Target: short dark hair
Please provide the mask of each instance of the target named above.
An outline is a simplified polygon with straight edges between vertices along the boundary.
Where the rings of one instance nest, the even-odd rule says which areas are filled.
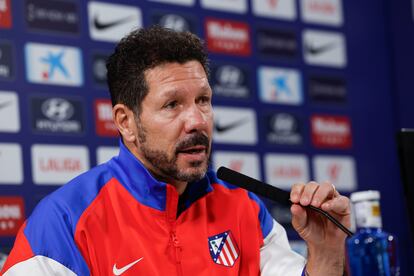
[[[113,106],[118,103],[122,103],[139,115],[141,104],[148,92],[148,87],[146,82],[144,73],[147,70],[166,63],[173,62],[183,63],[194,60],[200,62],[208,76],[208,60],[206,51],[202,40],[195,35],[189,32],[179,32],[158,26],[153,26],[145,29],[138,29],[133,31],[122,39],[115,48],[114,52],[108,59],[106,64],[107,68],[107,80]]]

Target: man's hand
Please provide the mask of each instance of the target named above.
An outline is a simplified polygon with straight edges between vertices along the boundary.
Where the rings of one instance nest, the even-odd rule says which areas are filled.
[[[293,203],[291,207],[292,219],[292,225],[301,237],[306,241],[308,248],[308,256],[307,271],[311,276],[315,275],[322,276],[327,275],[331,276],[336,275],[342,275],[344,270],[345,254],[345,244],[346,234],[331,222],[321,215],[313,211],[303,208],[302,206],[312,205],[330,213],[334,217],[345,226],[349,228],[350,224],[350,207],[348,198],[339,194],[331,183],[325,182],[320,185],[315,182],[310,182],[305,185],[304,183],[294,184],[291,190],[290,198]]]

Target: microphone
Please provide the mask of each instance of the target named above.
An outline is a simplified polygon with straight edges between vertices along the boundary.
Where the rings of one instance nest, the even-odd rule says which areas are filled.
[[[225,167],[220,167],[217,172],[217,177],[229,183],[239,187],[243,188],[256,194],[272,200],[286,207],[288,207],[292,204],[290,200],[290,193],[288,192],[255,179]]]
[[[292,205],[292,203],[290,200],[290,193],[278,188],[255,179],[228,168],[221,166],[217,171],[217,177],[229,183],[274,201],[284,206],[288,207]],[[351,236],[355,233],[352,232],[343,225],[328,213],[318,208],[311,205],[306,206],[301,206],[303,207],[317,212],[324,216],[332,222],[339,228],[349,236]]]

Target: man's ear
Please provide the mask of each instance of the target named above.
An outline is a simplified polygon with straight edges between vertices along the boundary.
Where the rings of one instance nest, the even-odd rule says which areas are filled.
[[[128,107],[123,104],[117,104],[112,108],[112,112],[113,120],[114,122],[125,142],[134,142],[136,139],[136,133],[137,129],[135,119],[134,112],[128,108]]]

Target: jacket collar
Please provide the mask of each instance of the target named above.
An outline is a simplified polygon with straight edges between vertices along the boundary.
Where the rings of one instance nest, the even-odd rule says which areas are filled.
[[[170,191],[172,185],[155,179],[146,168],[129,150],[120,139],[120,148],[119,155],[109,161],[109,165],[113,171],[115,178],[130,192],[132,196],[142,204],[163,211],[166,209],[167,193],[167,186]],[[210,170],[202,179],[196,182],[188,184],[187,188],[185,204],[187,208],[195,201],[203,196],[212,190],[211,184],[216,175]]]

